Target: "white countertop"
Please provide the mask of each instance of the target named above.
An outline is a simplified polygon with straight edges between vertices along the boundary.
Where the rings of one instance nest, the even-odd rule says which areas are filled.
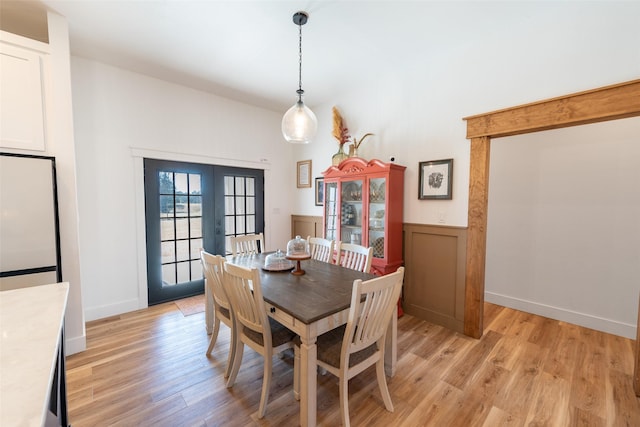
[[[46,418],[53,375],[55,370],[58,348],[67,300],[69,284],[65,282],[0,292],[0,426],[20,427],[25,426],[42,426]]]

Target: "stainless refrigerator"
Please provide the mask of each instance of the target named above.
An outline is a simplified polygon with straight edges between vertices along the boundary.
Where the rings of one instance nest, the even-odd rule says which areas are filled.
[[[0,290],[6,290],[59,282],[62,278],[60,258],[59,225],[57,202],[55,158],[54,157],[21,155],[8,153],[0,153]]]

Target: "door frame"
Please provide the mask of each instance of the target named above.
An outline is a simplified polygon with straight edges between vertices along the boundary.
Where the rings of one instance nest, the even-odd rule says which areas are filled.
[[[271,178],[271,162],[257,162],[235,159],[223,158],[193,154],[164,151],[131,147],[131,153],[134,165],[135,207],[136,205],[135,218],[137,273],[138,292],[137,299],[137,307],[131,309],[142,309],[148,307],[147,273],[146,266],[147,252],[146,254],[145,207],[144,170],[144,158],[182,162],[255,169],[260,169],[264,171],[264,180],[266,184]],[[265,245],[269,247],[269,237],[272,233],[268,232],[271,221],[271,208],[267,185],[265,185],[264,204],[265,236]]]
[[[464,334],[478,339],[483,335],[486,245],[489,178],[490,145],[491,139],[547,130],[640,116],[640,79],[568,95],[463,118],[467,123],[467,137],[470,141],[470,168],[465,285]],[[638,390],[640,390],[640,380],[638,380]]]

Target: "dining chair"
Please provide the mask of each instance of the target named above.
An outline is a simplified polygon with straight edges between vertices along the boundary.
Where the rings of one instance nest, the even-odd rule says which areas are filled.
[[[229,300],[223,286],[224,276],[224,268],[225,258],[219,255],[213,255],[201,249],[201,260],[205,274],[206,283],[208,294],[212,300],[213,304],[213,329],[208,347],[206,351],[206,356],[210,355],[218,337],[221,322],[229,327],[231,337],[227,363],[224,375],[224,378],[228,378],[230,374],[235,351],[236,331],[234,324],[234,314],[230,306]]]
[[[392,320],[403,283],[404,267],[399,267],[396,272],[366,281],[355,280],[353,285],[351,303],[346,324],[317,337],[317,365],[337,377],[339,381],[340,412],[343,426],[350,427],[348,403],[348,381],[375,363],[377,381],[386,409],[390,412],[394,411],[385,376],[384,363],[385,344],[388,326]],[[300,370],[299,349],[296,348],[295,370]],[[294,395],[299,396],[299,382],[294,381]]]
[[[230,240],[231,246],[231,252],[233,256],[240,255],[258,254],[264,252],[265,247],[264,244],[264,237],[262,232],[258,234],[241,235],[235,236],[231,236]]]
[[[371,269],[373,249],[371,247],[367,248],[363,246],[355,244],[341,242],[338,246],[336,263],[344,267],[363,272],[369,273]]]
[[[232,369],[226,385],[230,389],[234,384],[242,362],[244,346],[247,345],[258,353],[262,355],[264,360],[264,372],[261,398],[258,413],[258,418],[263,418],[266,411],[272,373],[272,356],[294,346],[293,340],[296,334],[268,316],[263,298],[259,273],[256,268],[247,268],[229,263],[224,264],[225,274],[224,287],[230,299],[236,322],[236,345]]]
[[[312,259],[313,259],[329,263],[333,263],[335,242],[334,240],[329,240],[322,238],[308,236],[307,240],[309,247],[309,251]]]

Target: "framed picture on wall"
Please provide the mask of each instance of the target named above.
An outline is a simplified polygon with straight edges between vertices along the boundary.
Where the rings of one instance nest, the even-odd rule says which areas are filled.
[[[320,177],[316,177],[318,178],[315,178],[315,205],[318,206],[322,206],[324,202],[324,178]]]
[[[311,176],[312,160],[306,160],[304,161],[297,161],[297,188],[311,188]]]
[[[443,160],[419,162],[419,199],[452,199],[452,187],[453,159],[447,159]]]

